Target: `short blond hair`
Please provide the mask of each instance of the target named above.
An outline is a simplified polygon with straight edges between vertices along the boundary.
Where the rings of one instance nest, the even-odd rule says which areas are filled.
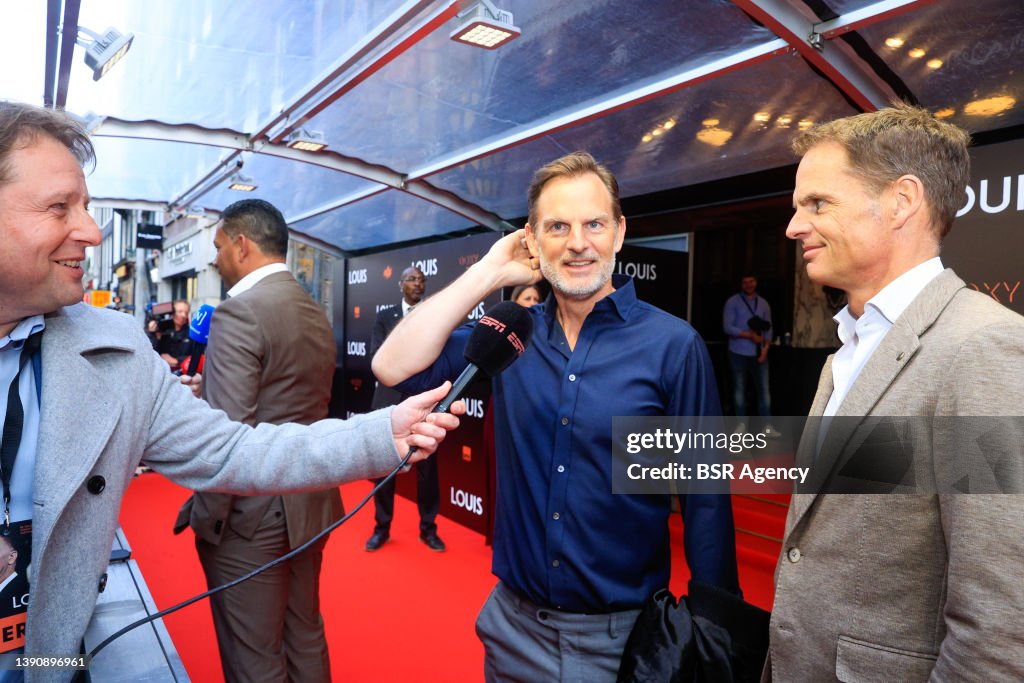
[[[816,126],[798,135],[791,144],[793,149],[800,157],[821,143],[834,142],[845,148],[852,170],[879,194],[902,175],[914,175],[922,181],[932,220],[940,241],[950,231],[957,212],[964,201],[965,190],[970,177],[969,134],[957,126],[934,118],[927,110],[897,101],[892,106],[877,111],[839,119]]]
[[[608,168],[595,160],[593,156],[583,151],[577,151],[550,162],[536,171],[528,191],[528,223],[535,227],[537,218],[534,210],[545,185],[558,178],[573,178],[592,173],[598,177],[611,194],[613,218],[617,224],[622,216],[617,179]]]

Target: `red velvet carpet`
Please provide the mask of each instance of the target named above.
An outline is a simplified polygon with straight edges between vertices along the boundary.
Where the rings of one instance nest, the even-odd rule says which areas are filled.
[[[321,593],[334,681],[481,681],[483,652],[473,629],[476,613],[497,580],[490,574],[491,553],[480,535],[448,520],[439,519],[439,531],[449,550],[435,554],[418,541],[418,517],[414,504],[398,495],[391,541],[375,554],[362,550],[373,526],[372,502],[333,534],[326,548]],[[163,609],[206,589],[190,531],[175,537],[171,531],[176,512],[189,493],[155,473],[137,477],[127,492],[121,516],[122,526],[158,608]],[[779,537],[785,506],[735,498],[740,582],[747,600],[767,609],[772,601],[772,575],[779,544],[761,536]],[[208,604],[204,600],[164,619],[191,680],[203,683],[223,681]],[[684,591],[688,574],[679,542],[674,541],[672,591],[678,595]],[[367,481],[341,487],[347,509],[351,509],[371,490]],[[675,514],[672,533],[675,540],[681,539],[681,523]]]

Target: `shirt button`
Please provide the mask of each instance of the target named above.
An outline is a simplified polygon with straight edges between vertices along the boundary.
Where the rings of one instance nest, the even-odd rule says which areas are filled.
[[[570,374],[569,376],[569,380],[573,383],[576,379],[576,375],[574,374]]]
[[[564,472],[565,469],[563,465],[559,465],[556,470],[560,473]]]
[[[563,426],[568,425],[569,421],[570,420],[566,417],[564,417],[561,419],[561,423]]]
[[[560,516],[558,512],[554,512],[552,516],[554,520],[559,520]]]
[[[559,559],[558,561],[557,559],[552,561],[552,567],[557,568],[559,567]]]
[[[788,550],[787,555],[790,562],[795,563],[800,561],[802,555],[798,547],[793,547]]]
[[[105,488],[105,479],[99,475],[95,475],[89,479],[87,483],[87,490],[94,495],[100,494]]]

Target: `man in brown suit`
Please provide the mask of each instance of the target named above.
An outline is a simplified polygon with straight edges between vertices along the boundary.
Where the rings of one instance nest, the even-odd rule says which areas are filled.
[[[765,681],[1024,681],[1024,585],[1019,568],[1024,552],[1024,496],[988,492],[1022,493],[1024,384],[1024,318],[970,288],[939,260],[940,246],[964,198],[969,175],[968,134],[914,106],[897,106],[824,124],[799,135],[793,147],[801,157],[794,194],[795,213],[786,234],[800,243],[811,280],[845,290],[849,303],[836,317],[843,345],[823,369],[811,416],[799,447],[798,458],[813,466],[812,479],[839,481],[869,442],[879,446],[870,481],[877,484],[907,451],[925,454],[927,468],[907,470],[916,477],[890,481],[917,494],[842,494],[812,491],[792,497],[777,574]],[[948,478],[947,473],[963,469],[977,447],[999,475],[989,482],[983,477]],[[980,427],[986,431],[981,440],[961,436]]]
[[[232,420],[248,424],[297,422],[307,424],[326,417],[336,357],[335,337],[322,310],[298,284],[285,266],[288,236],[286,223],[278,210],[263,200],[242,200],[226,208],[213,241],[217,250],[215,265],[228,289],[228,299],[218,306],[212,318],[202,389],[204,398],[214,407],[224,410]],[[319,579],[325,538],[296,557],[212,598],[212,610],[226,681],[330,681],[330,666],[319,602]],[[239,496],[196,492],[179,514],[179,527],[184,527],[186,519],[195,531],[197,548],[210,588],[231,581],[301,545],[344,513],[338,489],[281,496]]]

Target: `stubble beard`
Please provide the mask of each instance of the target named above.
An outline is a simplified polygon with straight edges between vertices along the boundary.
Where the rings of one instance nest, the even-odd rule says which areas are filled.
[[[599,269],[590,282],[584,282],[576,284],[570,284],[564,279],[554,263],[549,262],[541,251],[539,255],[540,269],[542,274],[556,292],[571,299],[584,300],[589,298],[601,290],[610,280],[615,268],[616,259],[614,254],[607,262],[602,263],[598,261]],[[586,254],[586,258],[592,257]]]

